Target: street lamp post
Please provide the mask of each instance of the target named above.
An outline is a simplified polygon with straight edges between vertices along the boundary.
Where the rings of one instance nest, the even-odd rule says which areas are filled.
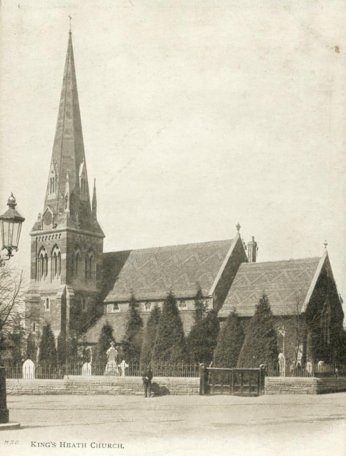
[[[18,247],[22,224],[25,220],[16,209],[16,200],[12,193],[11,194],[7,202],[8,208],[0,217],[1,241],[2,244],[1,251],[6,250],[5,258],[0,258],[0,267],[5,265],[5,260],[9,260],[13,255],[13,251],[17,251]],[[19,424],[15,423],[9,423],[9,410],[7,409],[6,390],[6,373],[4,367],[0,367],[0,429],[7,429],[13,427],[19,427]]]
[[[15,208],[17,204],[12,192],[7,203],[9,208],[0,216],[1,228],[1,232],[2,250],[7,250],[7,256],[8,261],[13,255],[12,251],[17,251],[21,232],[21,226],[25,219],[23,218]]]

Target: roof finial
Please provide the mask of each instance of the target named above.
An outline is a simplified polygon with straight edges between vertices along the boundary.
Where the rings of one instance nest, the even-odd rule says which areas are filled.
[[[69,15],[68,17],[69,19],[69,32],[71,35],[72,31],[71,26],[72,16]]]
[[[239,223],[239,221],[236,226],[236,228],[238,232],[239,233],[241,226]]]
[[[328,244],[327,240],[324,241],[324,246],[325,250],[327,250]]]

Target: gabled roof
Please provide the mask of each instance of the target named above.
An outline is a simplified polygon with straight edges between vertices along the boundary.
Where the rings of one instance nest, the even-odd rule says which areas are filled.
[[[257,263],[242,263],[231,286],[222,308],[219,313],[219,317],[227,317],[232,310],[236,310],[239,316],[244,317],[250,317],[254,314],[255,308],[264,292],[268,297],[273,314],[278,316],[291,315],[295,315],[306,310],[306,307],[314,289],[324,263],[327,256],[325,254],[322,258],[318,257],[314,258],[296,259],[281,261]]]
[[[117,277],[113,278],[114,285],[105,298],[105,302],[129,301],[132,291],[137,300],[149,300],[164,299],[171,289],[177,298],[183,298],[194,297],[199,287],[201,288],[204,296],[208,296],[220,269],[224,267],[224,261],[239,238],[238,236],[234,239],[190,244],[142,249],[128,251],[124,256],[124,252],[105,254],[105,261],[121,265],[121,269],[116,268]],[[113,277],[108,277],[107,281],[111,281]],[[116,260],[121,254],[121,261]]]

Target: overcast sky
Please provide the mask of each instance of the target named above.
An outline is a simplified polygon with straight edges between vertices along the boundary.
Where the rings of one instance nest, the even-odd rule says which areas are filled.
[[[243,237],[247,242],[253,234],[259,243],[259,261],[318,256],[323,253],[325,238],[339,289],[346,298],[345,160],[346,132],[346,2],[342,1],[183,1],[108,0],[96,1],[24,1],[2,0],[0,38],[1,84],[0,88],[1,212],[5,210],[8,194],[13,191],[18,201],[18,209],[26,217],[18,253],[14,262],[28,269],[30,254],[29,232],[43,205],[55,129],[68,37],[68,15],[72,15],[73,41],[89,180],[97,179],[99,221],[106,235],[105,251],[232,238],[239,220]]]

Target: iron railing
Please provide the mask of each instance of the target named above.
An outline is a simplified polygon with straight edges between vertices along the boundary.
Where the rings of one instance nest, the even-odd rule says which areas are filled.
[[[282,370],[278,368],[267,374],[270,376],[295,377],[346,377],[346,365],[328,365],[326,364],[322,365],[314,364],[316,365],[311,364],[304,367],[300,366],[297,366],[293,368]]]
[[[6,366],[6,377],[9,379],[30,379],[34,378],[39,379],[62,379],[66,376],[81,376],[83,375],[102,376],[106,374],[106,364],[102,363],[93,363],[87,366],[81,362],[76,362],[55,366],[36,365],[34,370],[29,367],[23,367],[22,365]],[[151,366],[155,377],[199,377],[199,364],[177,363],[179,364],[161,363],[156,363]],[[143,366],[137,363],[129,364],[125,371],[125,376],[141,376],[143,372]],[[121,375],[121,370],[119,366],[118,375]]]

